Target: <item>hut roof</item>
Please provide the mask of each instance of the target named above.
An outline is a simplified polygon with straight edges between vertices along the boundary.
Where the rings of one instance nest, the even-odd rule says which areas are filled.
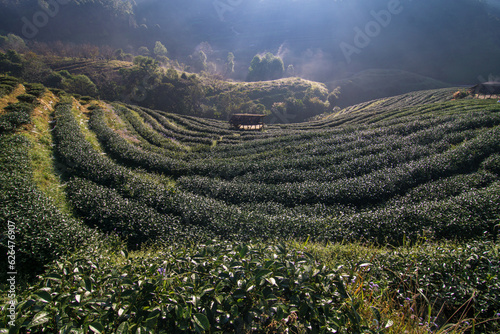
[[[267,115],[261,114],[233,114],[230,119],[230,123],[247,124],[254,124],[257,122],[261,122],[262,118],[266,116]]]
[[[233,114],[230,119],[229,122],[233,127],[238,128],[245,128],[245,126],[250,126],[260,128],[262,128],[263,124],[262,119],[267,115],[261,114]]]
[[[232,117],[250,118],[262,118],[266,116],[267,115],[261,114],[246,114],[242,113],[240,114],[233,114]]]

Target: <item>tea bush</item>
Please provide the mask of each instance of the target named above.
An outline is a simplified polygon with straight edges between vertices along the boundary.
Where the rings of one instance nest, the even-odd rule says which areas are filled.
[[[38,98],[42,97],[45,92],[46,92],[46,88],[41,84],[37,83],[27,83],[26,85],[25,83],[26,93],[28,94],[36,96]]]
[[[0,189],[7,204],[6,219],[22,222],[22,248],[27,251],[26,261],[42,266],[57,258],[44,275],[19,297],[17,327],[20,332],[191,332],[299,332],[396,333],[407,325],[390,330],[393,324],[380,315],[392,307],[412,315],[411,324],[426,323],[428,331],[443,329],[446,322],[473,318],[481,332],[498,332],[498,249],[497,244],[500,209],[500,105],[486,101],[467,100],[447,102],[443,92],[424,92],[353,106],[321,120],[300,124],[270,125],[260,132],[232,131],[225,122],[171,114],[115,103],[108,109],[95,104],[87,109],[89,113],[78,118],[70,100],[62,95],[53,115],[55,123],[52,129],[57,167],[64,177],[66,193],[79,220],[59,214],[33,186],[23,137],[4,134],[1,149],[5,161]],[[356,242],[378,247],[374,253],[354,260],[345,267],[303,252],[308,242],[342,243]],[[24,113],[29,124],[32,105],[21,102],[8,107],[3,116]],[[88,116],[90,127],[100,142],[104,152],[96,150],[81,131]],[[42,87],[27,87],[27,102],[43,95]],[[22,122],[9,122],[11,128],[23,131]],[[281,244],[287,240],[303,246],[292,248]],[[33,222],[43,216],[42,232]],[[370,305],[392,304],[370,310]],[[155,246],[154,250],[145,251],[145,246]],[[463,332],[472,329],[463,323]]]
[[[143,151],[129,143],[107,126],[104,121],[102,110],[94,110],[89,123],[90,128],[95,132],[102,145],[112,157],[122,163],[132,167],[142,167],[152,171],[162,172],[173,175],[178,174],[178,162],[172,159],[158,154]]]
[[[82,245],[96,237],[96,233],[85,227],[79,222],[73,218],[61,213],[51,201],[34,185],[28,152],[30,141],[21,135],[1,135],[0,140],[0,197],[2,205],[0,212],[0,220],[3,231],[7,231],[7,223],[12,222],[15,227],[16,267],[19,272],[26,276],[32,278],[43,270],[44,265],[75,248],[76,245]],[[0,245],[1,250],[5,255],[7,252],[7,234],[2,234]],[[7,257],[2,257],[2,266],[7,269]]]
[[[20,82],[21,81],[17,78],[9,76],[5,76],[4,75],[0,76],[0,98],[11,93],[16,87]]]
[[[425,314],[430,303],[433,310],[431,314],[426,316],[435,322],[434,328],[442,326],[445,321],[454,322],[462,318],[470,318],[480,314],[479,319],[492,319],[476,327],[476,331],[492,333],[500,328],[500,323],[498,318],[500,287],[500,280],[498,274],[500,267],[500,259],[497,245],[489,241],[477,241],[469,243],[433,246],[426,243],[414,248],[406,248],[381,255],[376,257],[371,275],[373,279],[383,283],[398,302],[415,308]]]
[[[116,165],[106,157],[98,153],[86,139],[82,133],[78,124],[71,111],[71,104],[64,103],[56,106],[55,115],[56,125],[53,131],[56,153],[60,162],[64,164],[67,169],[65,174],[72,175],[76,175],[104,185],[115,185],[123,183],[131,173],[124,168]]]
[[[121,119],[128,121],[134,130],[143,138],[149,143],[153,145],[157,146],[169,151],[175,151],[180,150],[181,146],[177,145],[172,141],[161,135],[156,131],[154,131],[152,127],[150,128],[141,120],[133,114],[131,110],[122,106],[118,105],[114,105],[114,107]],[[136,114],[141,115],[141,111],[137,111]],[[158,151],[164,154],[167,153],[164,151]],[[176,151],[174,154],[178,154]]]
[[[192,247],[160,247],[154,257],[148,257],[146,263],[142,257],[129,257],[126,252],[121,256],[103,247],[95,248],[86,254],[81,253],[61,258],[41,278],[40,282],[21,297],[25,300],[18,305],[17,329],[33,331],[62,331],[79,330],[103,333],[113,332],[200,333],[207,332],[222,333],[247,331],[267,333],[292,331],[325,333],[335,331],[339,332],[382,333],[386,323],[381,318],[379,324],[374,324],[359,314],[339,274],[335,271],[316,262],[310,254],[295,250],[284,245],[236,244],[209,241]]]
[[[94,226],[104,232],[112,232],[123,238],[131,248],[136,248],[145,243],[162,241],[174,242],[178,240],[188,241],[195,240],[201,236],[210,236],[209,231],[202,228],[181,223],[178,217],[160,213],[138,201],[120,196],[115,190],[104,187],[82,179],[74,178],[68,182],[68,196],[75,209],[82,217],[89,226]]]
[[[491,155],[490,157],[483,162],[483,168],[487,170],[498,175],[500,175],[500,154],[498,153]]]
[[[6,112],[0,116],[0,134],[5,132],[9,132],[13,131],[17,129],[22,125],[31,123],[31,114],[34,108],[32,104],[29,104],[25,102],[17,102],[19,103],[11,104],[4,108]]]

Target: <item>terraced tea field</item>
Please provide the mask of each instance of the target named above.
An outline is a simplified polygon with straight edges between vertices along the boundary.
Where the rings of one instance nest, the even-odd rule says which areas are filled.
[[[454,90],[447,89],[412,93],[353,106],[314,122],[266,126],[263,131],[235,131],[225,122],[178,115],[117,103],[83,101],[46,91],[8,107],[1,113],[2,223],[15,222],[18,269],[49,265],[44,274],[19,294],[16,328],[21,332],[154,332],[273,332],[412,333],[434,331],[465,332],[474,327],[496,332],[500,308],[499,255],[496,241],[500,217],[500,104],[492,100],[451,100]],[[42,161],[48,162],[44,176],[36,177]],[[9,321],[5,307],[0,319],[2,325]]]

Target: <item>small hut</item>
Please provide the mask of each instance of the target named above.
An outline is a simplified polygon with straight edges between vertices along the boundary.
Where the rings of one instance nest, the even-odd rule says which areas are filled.
[[[500,97],[500,82],[485,82],[476,85],[470,88],[469,91],[474,97],[483,98],[485,98]]]
[[[233,128],[241,130],[259,130],[263,128],[264,124],[262,120],[266,115],[260,114],[233,114],[230,119],[229,122]]]

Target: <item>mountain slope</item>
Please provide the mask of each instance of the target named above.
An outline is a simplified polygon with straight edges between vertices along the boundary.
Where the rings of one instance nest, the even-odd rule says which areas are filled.
[[[345,107],[354,105],[363,102],[410,92],[449,87],[450,85],[440,81],[427,77],[399,70],[372,69],[360,72],[348,78],[327,83],[330,88],[340,87],[341,93],[340,97],[337,102],[340,107]]]
[[[22,101],[5,108],[0,115],[0,156],[4,172],[0,192],[3,202],[1,226],[16,238],[16,251],[23,256],[16,270],[26,273],[33,263],[54,264],[19,295],[29,301],[15,311],[21,329],[52,331],[60,327],[112,332],[130,327],[164,331],[205,332],[211,328],[230,333],[246,327],[264,333],[272,328],[317,329],[325,325],[346,332],[381,321],[391,325],[383,330],[394,334],[409,326],[422,334],[431,330],[408,319],[409,313],[419,320],[430,310],[434,329],[456,321],[459,333],[469,330],[462,317],[474,317],[482,331],[494,333],[498,326],[500,257],[495,243],[500,209],[500,105],[493,100],[449,100],[447,90],[417,92],[358,106],[316,122],[266,126],[264,131],[235,131],[226,122],[157,111],[131,105],[76,98],[57,91],[57,97],[38,86],[31,86],[21,95],[14,81],[5,79],[13,88],[5,97]],[[36,156],[29,152],[31,146],[52,150],[42,158],[53,163],[47,173],[63,192],[71,213],[64,215],[32,176]],[[0,310],[0,324],[7,328],[9,308]],[[461,311],[473,298],[474,314]]]

